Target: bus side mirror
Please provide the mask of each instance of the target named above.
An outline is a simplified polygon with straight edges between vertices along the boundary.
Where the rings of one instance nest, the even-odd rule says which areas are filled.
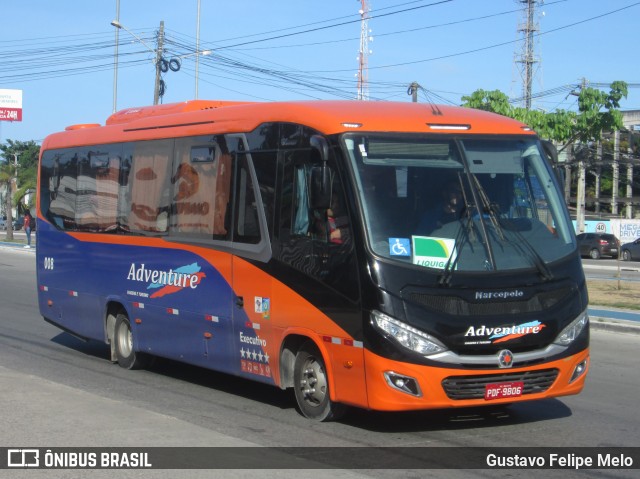
[[[541,142],[546,158],[555,174],[558,181],[560,185],[564,188],[565,182],[564,170],[561,167],[558,162],[558,154],[557,149],[554,144],[550,141],[546,140],[542,140]]]
[[[318,135],[315,135],[310,138],[310,145],[312,149],[316,150],[319,155],[321,162],[321,166],[312,166],[310,173],[310,207],[316,209],[327,209],[331,207],[331,173],[327,163],[329,152],[329,147],[326,138]]]
[[[331,191],[330,170],[325,164],[322,166],[312,166],[310,173],[310,207],[313,209],[329,209],[331,206]]]
[[[558,153],[556,148],[554,144],[550,141],[546,140],[542,140],[541,143],[544,151],[547,157],[547,159],[550,163],[553,168],[557,167],[558,161]]]

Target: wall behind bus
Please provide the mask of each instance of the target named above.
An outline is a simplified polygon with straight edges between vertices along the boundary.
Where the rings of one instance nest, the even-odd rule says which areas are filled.
[[[626,219],[613,219],[609,220],[586,220],[584,233],[612,233],[619,239],[622,244],[634,241],[635,239],[640,237],[640,220]],[[573,222],[574,229],[578,226],[574,219]]]

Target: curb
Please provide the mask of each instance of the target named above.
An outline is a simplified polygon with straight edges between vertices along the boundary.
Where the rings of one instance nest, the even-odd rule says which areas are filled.
[[[35,253],[36,249],[37,248],[33,245],[29,248],[25,248],[25,245],[21,243],[0,242],[0,247],[5,248],[6,248],[18,251],[31,252]]]
[[[594,316],[590,316],[590,327],[593,329],[614,332],[636,334],[640,335],[640,325],[637,321],[632,321],[613,319]]]

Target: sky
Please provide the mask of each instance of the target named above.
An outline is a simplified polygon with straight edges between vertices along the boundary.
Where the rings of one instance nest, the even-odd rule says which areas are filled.
[[[80,2],[69,0],[2,0],[2,27],[0,31],[0,89],[23,90],[23,118],[21,122],[0,121],[0,141],[41,141],[48,135],[77,123],[103,123],[114,110],[153,104],[154,95],[156,42],[161,20],[164,24],[163,58],[180,60],[180,69],[162,74],[166,89],[161,103],[179,102],[196,98],[200,99],[266,101],[357,98],[361,28],[361,0],[243,0],[229,1],[201,0],[198,17],[198,0],[95,0]],[[480,89],[501,91],[522,106],[522,64],[515,61],[524,54],[522,27],[526,24],[523,0],[369,0],[365,95],[371,101],[412,101],[406,90],[413,81],[421,86],[417,101],[460,105],[462,97]],[[640,110],[640,62],[638,58],[638,25],[640,0],[547,0],[535,6],[533,107],[547,111],[577,109],[577,96],[571,95],[583,82],[606,91],[611,81],[622,80],[630,85],[628,98],[622,100],[621,110]],[[115,73],[116,29],[119,35],[117,81]],[[110,25],[117,15],[123,30]]]

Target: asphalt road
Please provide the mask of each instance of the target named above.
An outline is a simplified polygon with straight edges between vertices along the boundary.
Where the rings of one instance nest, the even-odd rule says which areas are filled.
[[[636,261],[626,261],[611,259],[604,259],[595,260],[583,258],[582,263],[587,279],[602,280],[611,280],[619,278],[624,281],[640,281],[640,262]]]
[[[426,447],[449,446],[631,447],[640,444],[640,416],[637,412],[640,373],[637,356],[640,336],[596,330],[592,332],[592,361],[586,389],[578,396],[513,405],[509,407],[394,414],[353,410],[342,422],[318,423],[307,421],[296,412],[292,393],[241,379],[160,359],[149,371],[127,371],[109,362],[107,346],[94,342],[85,343],[42,321],[37,310],[34,255],[28,251],[0,249],[0,447],[125,446],[391,446]],[[426,471],[250,471],[117,471],[56,471],[0,471],[0,477],[249,477],[428,477]],[[636,477],[635,471],[526,471],[526,477]],[[438,470],[436,477],[512,477],[516,471],[468,471]]]

